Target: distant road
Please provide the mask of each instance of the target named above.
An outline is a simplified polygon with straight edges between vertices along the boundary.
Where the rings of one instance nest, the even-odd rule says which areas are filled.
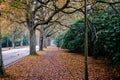
[[[26,48],[13,49],[5,51],[2,51],[3,59],[4,66],[6,67],[17,61],[22,58],[28,55],[29,55],[29,47],[24,47]],[[36,46],[36,50],[38,50],[38,46]]]

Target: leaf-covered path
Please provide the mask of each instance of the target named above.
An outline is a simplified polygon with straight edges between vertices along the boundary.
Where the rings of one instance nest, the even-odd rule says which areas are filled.
[[[10,77],[1,79],[0,80],[84,80],[84,56],[78,54],[70,53],[61,49],[59,51],[57,47],[51,46],[50,48],[49,46],[47,50],[38,52],[39,55],[37,56],[28,56],[22,60],[11,66],[6,69],[6,71],[9,76]],[[104,64],[104,62],[97,60],[93,60],[93,59],[89,57],[88,59],[89,61],[89,65],[88,63],[89,69],[89,80],[110,80],[113,74],[110,70],[112,69],[108,67]]]
[[[38,73],[40,73],[38,74],[43,76],[43,78],[41,79],[45,80],[49,80],[47,79],[52,80],[68,80],[73,79],[73,78],[67,70],[59,55],[58,49],[54,47],[50,47],[50,49],[49,47],[46,53],[47,54],[43,56],[42,61],[40,61],[39,65],[42,65],[40,66],[42,67],[38,66],[38,68],[40,68]],[[34,73],[35,73],[38,71],[36,70]]]

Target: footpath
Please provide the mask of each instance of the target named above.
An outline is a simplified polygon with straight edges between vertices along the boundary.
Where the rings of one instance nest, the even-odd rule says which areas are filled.
[[[0,78],[0,80],[84,80],[84,56],[80,54],[72,53],[62,49],[59,49],[53,46],[51,46],[46,49],[46,50],[38,52],[38,55],[30,56],[30,55],[24,58],[20,61],[16,63],[15,64],[10,66],[5,69],[8,76],[7,78]],[[114,77],[111,77],[116,75],[115,72],[111,71],[114,69],[111,67],[106,65],[104,61],[99,60],[95,60],[88,56],[89,80],[110,80]]]

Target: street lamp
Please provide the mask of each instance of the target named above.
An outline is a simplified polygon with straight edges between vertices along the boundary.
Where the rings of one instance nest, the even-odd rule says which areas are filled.
[[[62,31],[59,29],[58,32],[59,33]]]
[[[88,11],[87,6],[87,0],[85,0],[85,5],[84,3],[85,7],[85,16],[84,14],[85,20],[84,24],[85,26],[85,36],[84,43],[84,47],[85,61],[85,80],[88,80],[88,32],[87,19],[87,9]]]
[[[35,5],[38,3],[36,2],[38,1],[34,0],[33,3]]]
[[[32,7],[31,9],[33,10],[31,11],[34,11],[37,3],[37,1],[35,0],[31,3]]]

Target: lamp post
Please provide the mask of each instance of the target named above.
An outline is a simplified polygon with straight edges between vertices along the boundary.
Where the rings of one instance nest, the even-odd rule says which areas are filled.
[[[84,14],[85,20],[84,24],[85,26],[85,36],[84,43],[84,47],[85,61],[85,80],[88,80],[88,32],[87,19],[87,0],[85,0],[85,5],[84,3],[85,9],[85,16]]]
[[[38,1],[34,0],[31,5],[32,5],[32,9],[31,7],[32,11],[34,11],[37,4],[37,2]]]
[[[60,35],[61,30],[59,28],[58,32]]]

